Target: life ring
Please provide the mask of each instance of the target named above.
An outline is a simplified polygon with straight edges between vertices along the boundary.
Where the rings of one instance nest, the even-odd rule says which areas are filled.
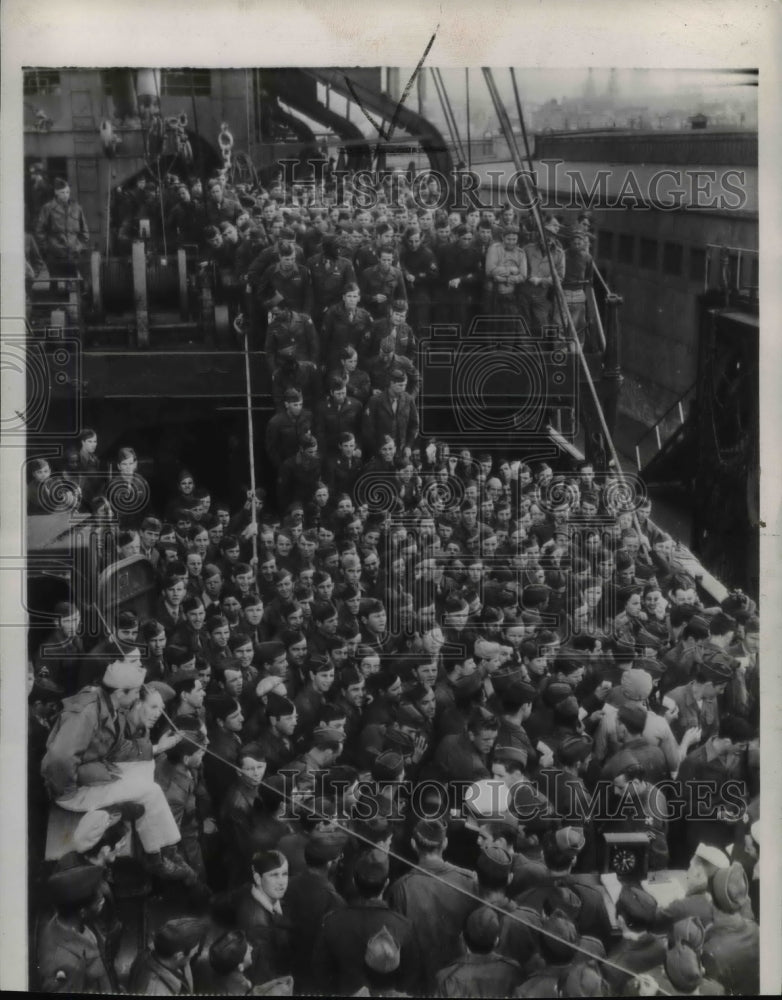
[[[227,124],[222,122],[220,132],[218,135],[218,142],[224,159],[229,160],[234,143],[234,140]]]

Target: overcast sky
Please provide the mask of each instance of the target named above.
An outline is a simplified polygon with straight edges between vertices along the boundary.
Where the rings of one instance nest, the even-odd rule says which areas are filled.
[[[615,74],[620,96],[623,100],[638,102],[651,98],[698,90],[707,95],[720,92],[751,93],[755,88],[737,87],[735,82],[750,78],[720,71],[707,73],[701,70],[668,70],[618,69]],[[578,97],[583,94],[589,70],[585,68],[516,68],[516,76],[523,101],[540,102],[553,98]],[[470,70],[471,103],[490,103],[482,72],[478,68]],[[463,99],[465,84],[463,71],[447,69],[442,72],[448,89],[458,95],[457,100]],[[591,70],[597,95],[605,93],[610,76],[610,68],[600,67]],[[513,96],[508,69],[494,69],[494,75],[503,97]],[[407,81],[411,71],[405,70],[400,75]]]

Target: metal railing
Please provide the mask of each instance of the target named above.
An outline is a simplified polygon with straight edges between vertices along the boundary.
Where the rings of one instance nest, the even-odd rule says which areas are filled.
[[[704,293],[717,287],[727,291],[756,291],[759,286],[752,272],[746,282],[746,263],[759,260],[759,250],[745,247],[735,247],[722,244],[708,243],[706,247],[706,253],[704,265]]]
[[[680,398],[675,401],[672,405],[657,421],[636,443],[634,448],[637,469],[640,473],[663,449],[670,440],[678,433],[688,420],[693,402],[695,398],[697,383],[693,383]]]

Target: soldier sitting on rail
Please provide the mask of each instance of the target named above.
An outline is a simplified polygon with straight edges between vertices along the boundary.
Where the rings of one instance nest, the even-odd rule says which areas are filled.
[[[145,676],[137,647],[126,650],[107,666],[100,687],[86,688],[63,702],[63,710],[48,740],[42,771],[51,799],[64,810],[84,812],[124,802],[136,802],[145,807],[144,815],[137,823],[137,831],[145,853],[143,861],[150,872],[164,879],[180,879],[183,873],[161,851],[182,839],[162,789],[154,782],[154,764],[150,761],[114,763],[114,759],[123,742],[126,722],[125,713],[137,701]]]

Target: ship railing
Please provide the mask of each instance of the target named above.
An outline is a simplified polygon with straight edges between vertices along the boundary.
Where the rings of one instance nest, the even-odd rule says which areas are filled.
[[[594,327],[600,346],[601,351],[605,353],[606,347],[606,339],[600,311],[596,298],[593,283],[588,283],[585,289],[586,295],[589,319],[594,322]],[[595,276],[603,287],[606,295],[610,295],[611,291],[596,264],[593,264],[593,271]]]
[[[637,469],[640,473],[663,449],[666,445],[681,429],[687,421],[690,415],[692,405],[696,397],[696,383],[693,383],[645,433],[636,443],[634,449]]]
[[[759,250],[747,247],[738,247],[715,243],[708,243],[706,247],[704,266],[704,292],[714,289],[720,289],[727,293],[757,293],[759,284]]]

